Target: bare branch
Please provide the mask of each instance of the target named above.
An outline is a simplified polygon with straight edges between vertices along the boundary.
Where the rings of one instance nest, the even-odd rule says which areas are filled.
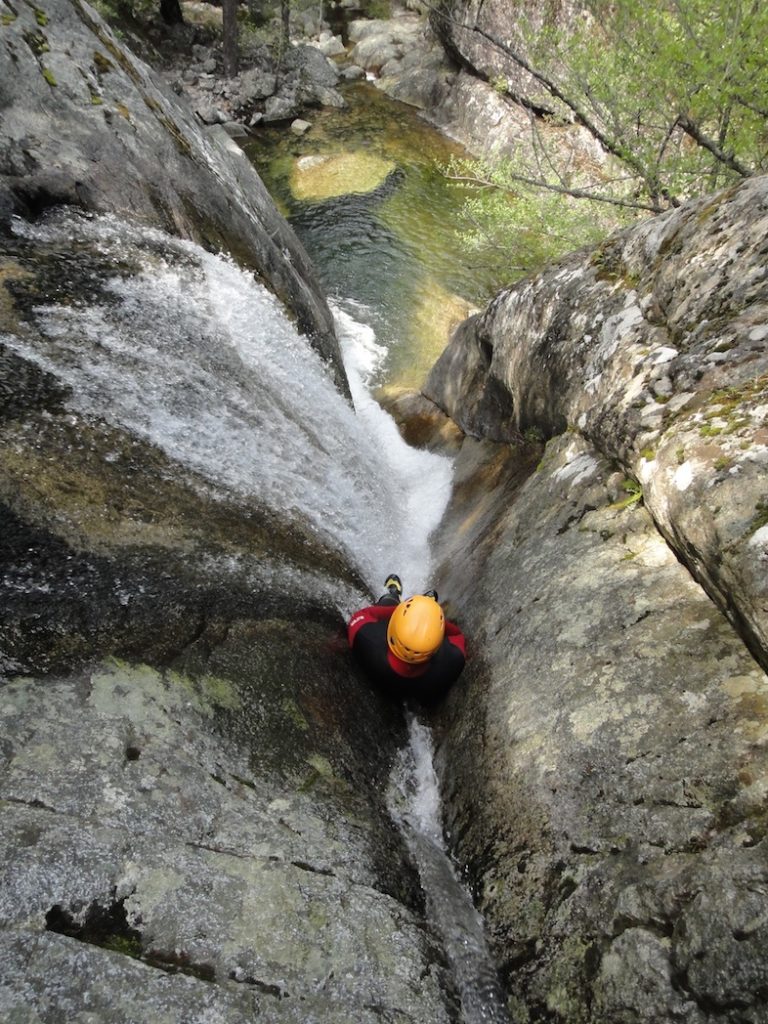
[[[714,141],[704,134],[697,124],[687,114],[681,114],[678,118],[678,123],[682,130],[700,146],[710,152],[720,162],[744,178],[750,177],[752,172],[732,154],[724,152]]]
[[[507,172],[511,181],[578,199],[585,199],[629,209],[641,210],[656,213],[662,212],[660,207],[636,201],[595,193],[585,189],[554,185],[545,181],[531,178],[512,172]],[[456,175],[448,173],[446,176],[448,180],[507,192],[515,194],[513,189],[489,179],[467,175]]]
[[[656,164],[657,169],[660,169],[665,151],[676,130],[679,126],[679,119],[675,118],[669,126],[664,138],[657,153]]]
[[[738,104],[758,115],[768,119],[768,109],[764,109],[753,104],[754,103],[749,102],[742,97],[737,95],[733,98]]]

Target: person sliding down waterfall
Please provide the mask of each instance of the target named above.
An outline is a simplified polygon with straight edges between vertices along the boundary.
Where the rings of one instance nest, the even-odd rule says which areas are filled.
[[[355,656],[369,675],[392,696],[413,698],[422,703],[430,703],[442,697],[459,676],[465,664],[465,639],[458,626],[446,620],[434,590],[402,600],[402,585],[398,576],[390,574],[385,583],[386,593],[374,604],[353,613],[348,625],[348,640]]]

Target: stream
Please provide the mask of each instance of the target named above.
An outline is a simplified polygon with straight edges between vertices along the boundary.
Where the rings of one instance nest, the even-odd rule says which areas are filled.
[[[55,380],[73,420],[94,418],[161,451],[172,473],[215,500],[249,510],[260,507],[307,532],[352,564],[371,591],[378,592],[387,573],[398,571],[409,594],[432,586],[429,537],[442,518],[452,490],[452,461],[405,445],[393,421],[373,398],[373,389],[387,383],[417,383],[447,339],[447,331],[481,296],[469,265],[457,258],[452,215],[458,200],[425,155],[427,142],[442,155],[445,142],[397,106],[382,141],[369,125],[371,159],[362,160],[348,131],[342,168],[366,171],[372,189],[298,204],[293,220],[313,257],[330,299],[355,408],[336,390],[325,366],[268,290],[230,260],[191,243],[108,216],[88,216],[74,211],[52,212],[33,225],[14,219],[14,250],[21,260],[33,248],[56,278],[49,300],[30,304],[27,326],[0,337],[3,347]],[[421,877],[430,924],[444,951],[463,1024],[506,1024],[504,1001],[485,942],[482,924],[451,860],[440,826],[440,804],[429,729],[409,714],[408,741],[392,765],[387,804]],[[290,163],[308,156],[313,188],[334,168],[335,155],[326,151],[275,156],[275,166],[291,181]],[[284,590],[312,590],[324,585],[264,556],[260,570],[283,575]],[[361,593],[327,593],[343,616],[363,601]],[[387,111],[377,97],[371,105],[377,124]],[[120,456],[107,448],[97,454],[109,464]],[[410,158],[401,155],[407,139],[414,148]]]
[[[318,112],[311,130],[299,139],[284,131],[265,132],[245,149],[309,252],[326,292],[331,296],[357,410],[365,416],[378,416],[371,389],[389,385],[418,388],[447,342],[452,328],[493,293],[492,273],[462,252],[459,235],[464,192],[447,181],[441,169],[462,149],[424,123],[412,110],[387,98],[369,84],[347,88],[348,110]],[[486,943],[483,923],[451,859],[442,829],[439,784],[433,764],[433,743],[430,729],[408,710],[408,744],[399,752],[389,781],[388,806],[417,867],[426,898],[428,916],[449,961],[463,1024],[508,1024],[506,1002]],[[420,536],[430,537],[422,522],[429,509],[414,490],[406,503]]]

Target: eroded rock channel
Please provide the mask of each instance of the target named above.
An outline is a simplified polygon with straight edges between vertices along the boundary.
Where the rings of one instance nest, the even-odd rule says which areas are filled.
[[[96,1020],[451,1022],[461,1013],[444,950],[430,924],[412,856],[387,809],[387,781],[407,736],[401,710],[379,699],[354,670],[343,639],[344,612],[368,599],[393,545],[404,543],[392,512],[400,492],[376,441],[358,430],[331,314],[305,252],[244,157],[216,128],[202,130],[187,110],[84,4],[46,0],[45,11],[22,4],[2,19],[3,123],[0,193],[0,547],[3,551],[0,712],[0,1011],[13,1022]],[[753,179],[728,193],[678,209],[514,286],[462,324],[422,390],[392,402],[406,435],[455,453],[453,498],[436,537],[436,584],[469,637],[471,658],[461,683],[432,717],[449,841],[486,919],[514,1022],[762,1024],[768,990],[766,577],[767,553],[766,179]],[[215,255],[223,247],[258,278]]]

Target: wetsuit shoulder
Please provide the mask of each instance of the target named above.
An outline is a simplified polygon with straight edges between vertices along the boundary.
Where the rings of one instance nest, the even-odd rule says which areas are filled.
[[[382,622],[387,623],[393,611],[395,606],[373,605],[361,609],[354,613],[349,621],[347,629],[348,641],[351,647],[353,647],[358,633],[364,626],[374,623]]]
[[[446,630],[446,636],[439,649],[433,657],[425,674],[419,678],[413,681],[412,695],[421,703],[431,703],[444,696],[462,672],[465,664],[465,657],[463,645],[463,635],[459,632],[462,642],[461,646],[453,642],[454,638],[447,635]]]

